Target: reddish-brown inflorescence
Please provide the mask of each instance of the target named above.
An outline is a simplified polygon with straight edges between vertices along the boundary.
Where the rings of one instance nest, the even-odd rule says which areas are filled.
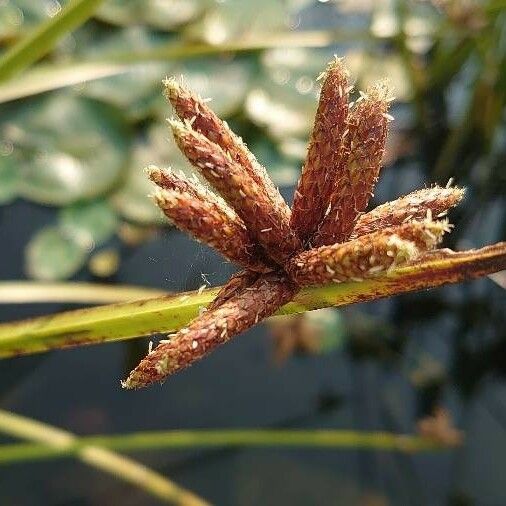
[[[205,312],[187,327],[179,331],[176,336],[161,344],[143,360],[142,366],[133,371],[127,380],[125,386],[129,388],[135,388],[152,383],[189,366],[195,361],[203,357],[216,347],[226,342],[232,337],[244,331],[273,313],[282,305],[291,300],[299,288],[283,274],[271,273],[262,276],[249,287],[244,289],[224,302],[214,309]]]
[[[325,204],[330,201],[330,193],[333,189],[341,171],[343,171],[343,150],[340,144],[345,131],[349,105],[348,101],[349,91],[348,72],[342,60],[336,58],[329,63],[325,72],[320,76],[323,80],[319,103],[305,161],[295,193],[291,219],[291,225],[303,242],[307,242],[321,221],[326,210]]]
[[[386,276],[397,267],[417,260],[420,256],[436,247],[450,227],[446,220],[437,220],[462,199],[462,189],[433,187],[415,192],[363,214],[379,175],[390,117],[388,113],[389,91],[384,83],[378,83],[363,93],[352,108],[348,103],[348,73],[341,60],[335,59],[327,68],[304,168],[295,195],[293,213],[290,221],[290,210],[265,172],[242,142],[209,108],[203,100],[174,79],[165,80],[165,92],[180,120],[170,121],[177,143],[185,155],[223,198],[225,202],[197,183],[163,170],[150,168],[150,178],[162,189],[155,193],[155,201],[175,224],[246,268],[232,277],[205,311],[186,327],[161,343],[141,361],[122,385],[126,388],[139,388],[164,379],[169,375],[190,365],[233,337],[270,315],[293,298],[301,286],[331,282],[358,281],[375,276]],[[456,253],[438,249],[440,257],[450,258]]]
[[[362,93],[349,114],[346,122],[346,126],[341,143],[341,166],[337,172],[336,178],[324,217],[311,241],[312,246],[327,245],[348,240],[358,217],[365,209],[378,178],[384,151],[390,117],[387,112],[390,99],[388,87],[385,82],[379,82],[369,88],[366,93]]]
[[[293,253],[299,249],[300,243],[295,234],[290,228],[289,221],[285,219],[278,219],[274,211],[274,204],[262,186],[245,171],[239,163],[235,161],[219,146],[192,128],[190,124],[172,119],[171,124],[176,142],[188,159],[220,194],[229,205],[237,212],[259,244],[263,246],[267,254],[276,262],[282,265]]]
[[[442,188],[436,185],[435,186],[415,191],[392,202],[387,202],[364,214],[359,217],[350,238],[355,238],[360,236],[366,234],[389,227],[402,224],[414,220],[422,220],[427,216],[427,212],[430,212],[431,216],[437,219],[443,218],[449,209],[458,205],[464,196],[464,190],[457,187],[450,187]]]

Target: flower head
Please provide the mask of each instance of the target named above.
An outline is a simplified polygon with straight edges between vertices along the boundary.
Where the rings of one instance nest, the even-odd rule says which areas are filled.
[[[213,193],[201,185],[169,170],[149,168],[148,175],[160,188],[154,195],[155,202],[176,226],[219,251],[229,260],[243,267],[221,290],[212,304],[185,328],[163,341],[141,361],[122,385],[127,388],[139,388],[164,379],[169,375],[187,367],[233,337],[274,313],[278,308],[291,300],[302,286],[308,285],[362,280],[387,275],[400,266],[416,262],[428,252],[437,248],[443,237],[451,228],[444,216],[449,209],[459,203],[464,191],[453,187],[441,188],[437,186],[420,190],[365,212],[379,175],[389,124],[393,119],[388,112],[391,94],[386,81],[379,82],[360,94],[355,103],[349,103],[349,74],[342,60],[335,58],[322,75],[322,90],[303,170],[295,192],[293,209],[289,208],[263,168],[239,138],[214,114],[205,101],[173,78],[164,81],[165,95],[172,105],[178,118],[169,121],[176,142],[187,158],[217,192]]]

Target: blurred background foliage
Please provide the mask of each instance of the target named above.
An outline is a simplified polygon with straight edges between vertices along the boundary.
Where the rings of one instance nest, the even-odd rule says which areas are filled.
[[[123,264],[139,248],[160,235],[168,238],[163,247],[177,248],[180,242],[147,196],[152,189],[142,171],[149,163],[191,171],[174,145],[164,120],[172,114],[161,94],[161,78],[181,74],[243,138],[287,196],[291,194],[299,174],[317,102],[317,76],[334,53],[345,57],[359,90],[378,78],[388,77],[396,90],[392,124],[384,170],[373,201],[378,204],[434,181],[443,185],[451,178],[467,189],[465,203],[450,215],[456,226],[446,245],[466,249],[505,239],[506,233],[506,112],[506,2],[502,0],[255,0],[106,0],[88,22],[63,38],[40,62],[11,79],[0,80],[0,214],[21,199],[52,209],[48,223],[33,233],[23,251],[26,276],[38,280],[88,279],[115,282]],[[422,419],[449,398],[458,415],[465,412],[465,404],[455,403],[455,392],[469,399],[485,375],[506,372],[504,275],[488,280],[341,311],[330,310],[272,322],[272,354],[279,365],[295,355],[322,354],[335,357],[342,353],[363,364],[372,359],[382,371],[402,376],[414,391],[414,417]],[[0,0],[0,47],[4,52],[40,23],[56,16],[67,2],[63,0]],[[497,487],[493,493],[498,502],[467,502],[472,495],[456,490],[452,504],[504,504],[506,494]],[[391,394],[385,401],[391,413],[401,413],[403,395]],[[128,345],[129,364],[145,352],[145,342]],[[341,399],[322,393],[320,408],[324,410],[341,403]],[[359,504],[389,504],[381,494]],[[368,409],[358,406],[355,416],[360,418]],[[462,463],[461,476],[473,475]],[[143,283],[142,273],[128,278]],[[472,452],[472,445],[460,453]]]
[[[446,1],[434,2],[384,0],[380,2],[313,2],[300,0],[222,1],[206,0],[103,2],[92,20],[62,39],[36,70],[17,78],[15,92],[3,98],[0,86],[0,202],[7,204],[17,197],[60,208],[54,224],[38,232],[26,247],[26,271],[29,276],[45,280],[67,279],[86,265],[92,253],[125,227],[158,227],[165,222],[146,196],[151,188],[141,170],[150,163],[189,169],[168,135],[164,119],[171,114],[160,93],[162,76],[181,74],[202,96],[212,98],[213,109],[237,130],[268,169],[278,186],[289,187],[297,181],[319,92],[315,78],[333,53],[345,56],[359,89],[385,75],[392,81],[397,97],[393,112],[396,117],[387,156],[388,165],[410,160],[419,166],[418,175],[423,181],[445,183],[451,176],[469,187],[468,222],[481,202],[504,193],[504,126],[506,25],[501,2]],[[223,45],[239,39],[246,42],[258,32],[265,36],[289,29],[296,34],[306,30],[326,31],[337,41],[322,48],[282,47],[242,53],[224,52],[214,57],[182,53],[177,61],[160,57],[155,51],[183,42]],[[57,14],[66,2],[3,0],[0,18],[0,41],[5,49],[38,23]],[[64,67],[71,73],[75,64],[88,64],[71,87],[58,74]],[[32,88],[30,78],[62,89],[40,93]],[[102,78],[95,78],[98,65],[111,67]]]

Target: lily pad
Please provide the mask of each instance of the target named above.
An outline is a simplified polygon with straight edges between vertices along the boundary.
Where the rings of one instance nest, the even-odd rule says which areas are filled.
[[[83,243],[94,246],[99,245],[107,240],[114,234],[118,221],[116,214],[108,202],[100,200],[95,201],[80,203],[64,208],[60,211],[59,218],[61,228],[69,235],[74,236],[79,243]]]
[[[19,192],[21,196],[40,203],[52,205],[61,205],[95,197],[107,191],[116,183],[127,158],[129,149],[129,133],[116,109],[89,99],[77,97],[64,93],[55,93],[24,102],[17,107],[7,109],[0,119],[0,141],[12,145],[11,159],[19,174]]]
[[[146,24],[158,29],[165,30],[172,30],[192,20],[204,8],[204,1],[200,0],[109,0],[101,6],[95,17],[112,24],[124,26],[134,24]]]
[[[175,68],[172,74],[177,76],[182,75],[186,84],[202,97],[211,99],[210,105],[215,113],[224,118],[231,116],[242,106],[249,88],[255,69],[255,62],[249,57],[229,57],[218,59],[201,58],[189,60]],[[160,105],[159,111],[166,117],[166,106]]]
[[[25,251],[25,261],[26,271],[29,276],[36,279],[49,281],[56,280],[65,279],[73,275],[84,265],[88,252],[88,248],[86,244],[76,241],[75,238],[65,232],[61,227],[49,226],[39,230],[29,242]]]
[[[84,95],[102,100],[117,106],[127,113],[130,118],[137,121],[146,117],[159,107],[162,86],[161,82],[165,76],[173,73],[173,64],[169,62],[151,61],[130,65],[124,73],[88,82],[81,87],[81,91]],[[169,38],[151,32],[141,27],[133,27],[114,32],[88,48],[83,56],[87,58],[102,58],[109,53],[113,59],[115,53],[148,51],[167,42]]]
[[[56,15],[67,2],[67,0],[46,0],[42,1],[24,0],[2,0],[0,7],[0,38],[7,38],[17,36],[23,31],[31,28],[35,25],[43,21]]]
[[[289,12],[284,0],[235,0],[233,1],[218,1],[212,2],[202,18],[190,28],[189,33],[211,44],[221,44],[229,40],[239,38],[255,32],[265,33],[271,31],[277,31],[285,29],[289,26]]]
[[[144,138],[140,137],[134,145],[125,183],[120,190],[112,196],[111,201],[115,209],[127,220],[144,225],[157,224],[168,224],[167,220],[149,197],[155,187],[144,173],[144,168],[150,165],[157,165],[163,167],[169,167],[186,172],[192,171],[188,163],[180,152],[165,125],[156,125],[149,129]]]
[[[280,154],[274,143],[266,139],[262,139],[251,144],[250,148],[257,158],[266,168],[275,184],[282,187],[294,185],[297,181],[300,173],[300,166],[297,162],[288,159]]]
[[[263,75],[249,93],[246,102],[246,111],[251,120],[260,126],[266,127],[269,133],[277,139],[283,139],[287,137],[307,137],[312,125],[314,114],[316,110],[319,91],[319,86],[316,80],[320,72],[333,55],[327,50],[321,50],[294,48],[276,48],[265,52],[262,58]]]

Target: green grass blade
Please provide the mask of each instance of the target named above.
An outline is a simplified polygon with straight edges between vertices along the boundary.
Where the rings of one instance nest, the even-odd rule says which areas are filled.
[[[4,54],[0,59],[0,81],[5,81],[26,68],[52,50],[59,39],[79,26],[92,16],[103,0],[73,0],[67,5],[56,15],[39,26],[31,33],[17,43]]]
[[[0,85],[0,103],[6,102],[52,90],[89,81],[124,73],[130,70],[135,66],[150,61],[175,61],[194,57],[218,55],[227,52],[248,52],[277,47],[326,47],[339,41],[360,40],[371,38],[367,32],[300,31],[273,34],[255,35],[243,40],[231,41],[222,45],[213,45],[205,43],[170,43],[150,50],[126,53],[109,53],[100,59],[95,61],[75,62],[62,65],[41,65],[24,73],[22,77],[13,79]]]
[[[194,292],[165,296],[144,300],[78,310],[16,322],[0,324],[0,358],[74,346],[122,340],[157,333],[171,333],[185,325],[198,314],[200,308],[205,306],[214,298],[217,288],[200,293]],[[442,250],[428,255],[417,263],[396,269],[387,275],[359,282],[340,283],[302,289],[294,300],[281,309],[280,314],[296,313],[331,306],[340,306],[377,299],[407,292],[435,287],[487,275],[506,268],[506,242],[480,249],[456,253],[449,250]]]
[[[447,448],[432,440],[414,435],[394,434],[386,432],[367,432],[343,430],[311,430],[231,429],[190,430],[141,432],[128,434],[80,437],[74,439],[72,444],[58,447],[41,444],[9,444],[0,446],[0,465],[29,461],[61,458],[78,455],[83,448],[93,446],[123,452],[174,450],[197,448],[262,447],[277,448],[292,448],[377,450],[407,452],[420,452],[440,450]]]
[[[167,295],[167,291],[144,287],[128,285],[117,285],[81,282],[43,282],[21,281],[2,281],[0,285],[0,304],[50,303],[70,303],[90,305],[124,302]]]
[[[115,453],[111,450],[81,442],[74,434],[41,422],[6,411],[0,409],[0,432],[37,443],[29,446],[47,451],[64,451],[72,449],[71,454],[86,464],[115,476],[142,489],[166,503],[177,504],[183,506],[206,506],[208,503],[174,483],[164,476],[129,458]],[[5,454],[0,449],[0,455],[9,458],[17,453],[8,450]],[[36,449],[28,460],[33,460],[37,451]],[[26,447],[26,444],[12,445]]]

